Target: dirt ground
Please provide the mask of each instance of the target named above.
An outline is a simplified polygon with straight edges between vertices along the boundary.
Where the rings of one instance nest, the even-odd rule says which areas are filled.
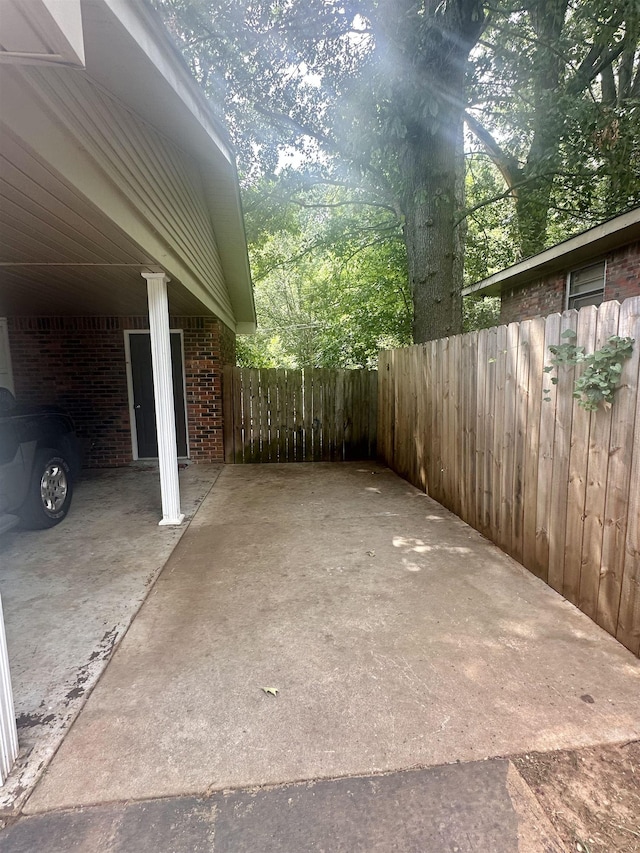
[[[531,752],[511,759],[536,795],[542,807],[570,852],[582,853],[640,853],[640,740],[624,744],[542,753]]]

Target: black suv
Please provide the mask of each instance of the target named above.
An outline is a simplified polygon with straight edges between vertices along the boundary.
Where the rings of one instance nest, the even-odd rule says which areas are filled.
[[[59,408],[51,406],[27,407],[19,406],[9,389],[0,388],[0,534],[19,523],[31,529],[40,529],[52,527],[64,519],[68,512],[72,496],[73,484],[80,470],[80,453],[74,425],[70,416]]]

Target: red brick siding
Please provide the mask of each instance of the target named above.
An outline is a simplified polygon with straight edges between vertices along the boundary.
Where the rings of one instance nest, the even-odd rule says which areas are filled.
[[[573,267],[554,273],[539,280],[517,288],[505,288],[502,294],[500,319],[502,324],[546,315],[564,310],[566,302],[566,283],[568,272],[577,267]],[[604,256],[595,257],[579,266],[584,266],[606,259],[605,299],[622,301],[627,298],[640,295],[640,243],[633,243]]]
[[[522,287],[504,290],[502,294],[500,319],[501,323],[508,323],[546,315],[564,310],[566,286],[566,274],[555,274],[549,277]]]
[[[128,464],[132,458],[124,341],[124,330],[148,329],[148,317],[13,317],[8,322],[16,395],[20,401],[29,404],[57,404],[68,410],[74,418],[85,452],[85,466],[90,467],[110,467]],[[221,392],[222,340],[227,351],[235,345],[233,332],[213,317],[171,318],[171,329],[183,329],[184,351],[190,457],[195,461],[223,461]]]
[[[221,330],[221,357],[223,365],[236,365],[236,336],[234,332],[223,324],[220,324]]]
[[[610,300],[622,301],[627,298],[640,295],[640,241],[623,248],[609,257],[607,264],[607,278],[605,290],[605,299]]]

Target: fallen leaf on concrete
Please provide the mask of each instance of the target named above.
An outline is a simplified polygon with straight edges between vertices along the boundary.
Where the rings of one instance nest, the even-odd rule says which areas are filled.
[[[371,550],[366,552],[368,556],[373,557],[375,556],[375,551],[373,550]]]
[[[274,696],[274,697],[278,695],[279,689],[275,687],[261,687],[260,689],[266,694]]]

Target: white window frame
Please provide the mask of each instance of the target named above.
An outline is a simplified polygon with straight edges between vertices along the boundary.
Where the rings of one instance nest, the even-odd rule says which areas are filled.
[[[607,258],[571,270],[567,273],[566,282],[565,305],[566,310],[570,308],[569,301],[574,296],[578,296],[579,294],[572,294],[571,291],[572,276],[580,271],[603,264],[603,272],[601,292],[604,301],[607,277]],[[599,292],[600,288],[594,289],[593,293]],[[587,294],[580,294],[583,295],[589,295]]]

